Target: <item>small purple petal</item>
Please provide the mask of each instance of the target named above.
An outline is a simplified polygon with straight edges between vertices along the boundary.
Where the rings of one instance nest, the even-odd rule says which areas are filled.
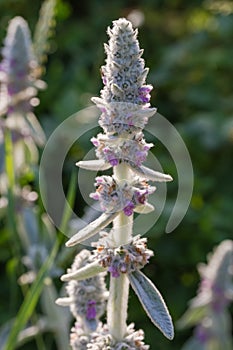
[[[144,151],[148,151],[152,146],[151,144],[148,144],[144,146],[143,149]]]
[[[110,159],[109,162],[111,165],[111,166],[115,166],[118,165],[119,161],[118,163],[118,159],[114,158],[116,159],[112,158],[114,159]]]
[[[87,304],[86,318],[89,320],[97,318],[96,317],[96,301],[94,300],[89,300]]]
[[[100,111],[103,113],[107,113],[107,109],[104,107],[100,107]]]
[[[111,274],[112,277],[116,278],[120,276],[120,274],[116,266],[111,265],[108,269],[108,270]]]
[[[92,137],[90,140],[95,147],[98,147],[99,145],[99,141],[96,139],[98,138]]]
[[[150,100],[150,95],[145,95],[147,96],[140,96],[142,102],[144,103],[148,103]]]
[[[135,162],[137,166],[141,166],[142,163],[146,160],[147,152],[143,151],[137,151],[135,155],[136,162],[135,160]]]
[[[146,86],[142,86],[138,91],[139,91],[139,97],[143,103],[148,103],[150,100],[150,91],[152,90],[152,86],[148,85],[144,85]]]
[[[96,180],[95,178],[97,185],[104,183],[103,182],[105,181],[101,178],[103,177],[96,177]]]
[[[107,83],[107,79],[103,74],[102,76],[102,80],[104,85],[108,84]]]
[[[122,263],[120,267],[120,271],[123,273],[126,273],[127,271],[127,265],[124,263]]]
[[[144,196],[148,193],[142,192],[144,193],[138,192],[136,192],[135,195],[137,203],[141,204],[145,204],[146,198],[146,196]]]
[[[96,193],[92,193],[88,196],[91,198],[95,200],[99,200],[100,198],[100,197],[99,193],[98,193],[94,192]]]
[[[129,201],[127,205],[123,210],[124,214],[127,216],[129,216],[133,214],[133,211],[135,207],[133,203],[130,201],[130,203]]]
[[[151,85],[146,85],[144,86],[143,86],[139,88],[139,92],[143,94],[147,94],[150,93],[153,88]]]
[[[134,124],[133,120],[129,120],[128,122],[128,126],[134,126]]]
[[[110,149],[108,147],[104,147],[106,148],[103,148],[103,152],[106,154],[110,152]]]

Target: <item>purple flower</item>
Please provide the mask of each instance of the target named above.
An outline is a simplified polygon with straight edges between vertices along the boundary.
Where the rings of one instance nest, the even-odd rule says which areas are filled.
[[[137,151],[135,155],[136,160],[135,161],[136,165],[140,166],[145,160],[147,155],[147,152],[143,151]]]
[[[148,103],[150,100],[150,91],[152,90],[152,86],[148,85],[147,85],[140,87],[138,91],[139,91],[139,97],[143,103]]]
[[[148,193],[148,191],[144,191],[140,192],[138,190],[135,194],[135,199],[138,204],[145,204],[146,198],[147,200],[146,196]]]
[[[96,137],[92,137],[90,140],[95,147],[98,147],[100,143],[99,142],[97,138]]]
[[[101,107],[100,109],[102,113],[106,114],[107,113],[107,109],[105,107]]]
[[[98,186],[100,184],[104,183],[104,182],[103,178],[99,176],[100,177],[96,177],[96,185]]]
[[[108,84],[107,83],[107,79],[103,74],[102,76],[102,80],[104,85]]]
[[[127,267],[126,263],[121,263],[120,265],[120,269],[121,273],[126,273],[127,271]]]
[[[124,207],[123,211],[126,216],[129,216],[133,214],[133,211],[135,207],[133,203],[134,202],[129,201],[127,205]]]
[[[118,165],[119,162],[114,153],[107,147],[106,146],[103,150],[103,151],[106,156],[107,160],[111,165],[111,166],[115,166]]]
[[[115,166],[118,165],[119,161],[117,160],[119,159],[113,158],[108,160],[111,165],[111,166]]]
[[[96,317],[96,301],[94,300],[89,300],[87,304],[86,318],[89,320],[97,318]]]
[[[144,146],[143,149],[145,151],[147,151],[153,146],[148,144]]]
[[[119,270],[118,272],[118,267],[113,265],[112,265],[110,266],[109,266],[108,270],[111,274],[112,277],[118,278],[120,275]]]
[[[99,200],[100,198],[100,197],[99,193],[95,192],[93,193],[92,193],[88,196],[91,196],[89,197],[95,200]]]

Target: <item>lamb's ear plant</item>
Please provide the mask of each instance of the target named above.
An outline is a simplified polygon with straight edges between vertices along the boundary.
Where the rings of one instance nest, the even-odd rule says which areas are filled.
[[[149,150],[154,144],[146,143],[143,133],[143,129],[156,110],[150,106],[150,94],[152,86],[146,84],[146,78],[148,73],[137,38],[137,32],[128,20],[121,18],[113,22],[113,27],[108,29],[109,43],[104,45],[107,56],[106,63],[101,69],[102,78],[104,87],[101,91],[101,97],[95,97],[91,99],[101,111],[99,125],[103,128],[103,132],[92,138],[92,142],[96,148],[97,160],[80,161],[76,164],[82,168],[95,171],[101,171],[112,168],[113,176],[96,176],[96,192],[90,195],[93,199],[98,201],[103,211],[102,215],[75,234],[66,242],[67,247],[74,246],[99,233],[100,238],[97,242],[93,242],[94,249],[86,260],[86,254],[80,253],[72,267],[61,279],[69,282],[67,287],[68,297],[56,300],[59,305],[69,305],[77,321],[76,326],[72,329],[71,338],[72,349],[149,349],[149,346],[144,344],[144,334],[142,330],[135,331],[133,324],[127,325],[127,315],[129,288],[130,285],[138,297],[145,311],[152,322],[170,341],[174,335],[172,320],[162,296],[154,284],[145,276],[141,270],[148,262],[153,252],[147,248],[147,239],[133,235],[133,223],[134,213],[146,214],[154,210],[153,206],[148,202],[149,196],[157,188],[150,186],[149,181],[159,182],[172,180],[171,176],[160,173],[143,165]],[[100,286],[97,277],[110,272],[110,281],[107,311],[106,323],[101,323],[99,319],[102,314],[106,298],[105,288]],[[110,232],[102,231],[111,224]]]
[[[180,328],[194,327],[193,335],[185,344],[181,350],[193,350],[197,349],[204,350],[230,350],[233,348],[232,329],[232,323],[228,308],[233,298],[233,240],[225,240],[219,244],[213,253],[209,258],[208,265],[200,264],[198,268],[201,278],[200,286],[196,297],[191,301],[188,309],[176,325]]]

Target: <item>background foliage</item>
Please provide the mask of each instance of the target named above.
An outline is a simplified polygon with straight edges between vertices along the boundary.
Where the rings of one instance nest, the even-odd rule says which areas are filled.
[[[130,14],[132,10],[137,9],[143,14],[144,20],[139,29],[139,38],[147,66],[151,68],[147,79],[155,88],[152,93],[152,106],[158,107],[160,113],[175,125],[185,141],[190,153],[193,164],[195,179],[194,191],[190,207],[183,221],[172,234],[164,234],[165,225],[177,193],[176,168],[164,147],[155,141],[156,146],[154,152],[167,173],[171,173],[175,181],[168,185],[167,209],[149,234],[149,248],[155,249],[155,256],[146,268],[146,273],[157,285],[164,297],[175,322],[181,316],[187,306],[187,301],[195,295],[199,279],[195,266],[200,261],[205,262],[207,253],[216,245],[224,239],[232,237],[233,184],[231,174],[233,163],[233,124],[232,67],[233,5],[232,1],[204,0],[191,1],[177,0],[173,1],[149,0],[140,1],[120,0],[88,0],[84,1],[66,0],[58,0],[55,32],[51,41],[50,52],[43,78],[48,85],[48,89],[40,93],[41,104],[36,108],[36,113],[48,137],[60,123],[73,113],[89,105],[91,96],[98,96],[102,84],[98,70],[104,61],[103,42],[107,41],[105,29],[113,20]],[[4,220],[1,220],[0,251],[0,286],[0,324],[4,324],[10,317],[16,315],[23,298],[17,283],[17,276],[13,278],[11,269],[12,253]],[[167,341],[150,323],[133,294],[131,295],[129,309],[129,320],[135,322],[137,328],[144,328],[146,336],[146,343],[151,344],[151,349],[162,350],[179,350],[191,331],[177,332],[174,342]],[[33,2],[26,0],[0,0],[0,42],[4,39],[8,22],[14,15],[21,15],[27,20],[33,33],[42,1],[35,0]],[[68,187],[70,171],[74,169],[75,162],[83,156],[90,147],[88,134],[86,139],[72,147],[66,161],[64,171],[64,187]],[[52,334],[45,334],[46,349],[56,349]],[[9,287],[12,283],[12,277],[15,283],[15,301],[8,301]],[[76,211],[81,215],[84,203],[80,206],[77,195],[75,203]],[[19,349],[28,349],[35,348],[34,340]],[[57,289],[61,287],[57,279]]]

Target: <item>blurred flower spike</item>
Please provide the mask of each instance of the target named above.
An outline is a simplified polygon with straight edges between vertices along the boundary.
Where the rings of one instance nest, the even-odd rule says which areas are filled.
[[[8,28],[2,53],[3,59],[0,66],[1,98],[1,112],[5,111],[6,114],[17,113],[27,113],[32,110],[32,107],[36,106],[40,101],[35,97],[37,93],[37,88],[44,88],[45,84],[35,78],[38,65],[33,53],[30,31],[27,22],[21,17],[15,17],[10,22]]]
[[[213,349],[218,349],[231,350],[233,346],[231,335],[231,322],[228,310],[229,305],[233,299],[233,282],[232,278],[233,274],[233,240],[225,240],[218,245],[213,254],[208,257],[208,265],[200,264],[198,268],[201,278],[200,288],[196,297],[192,300],[191,300],[189,308],[179,321],[178,324],[179,328],[184,328],[192,326],[195,326],[194,334],[190,340],[185,345],[181,350],[190,350],[195,348],[204,350]]]

